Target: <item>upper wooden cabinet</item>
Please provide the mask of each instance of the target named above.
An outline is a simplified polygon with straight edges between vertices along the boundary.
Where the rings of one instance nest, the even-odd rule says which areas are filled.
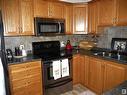
[[[34,17],[48,17],[48,10],[49,10],[48,6],[48,2],[43,0],[34,0]]]
[[[73,7],[73,33],[76,34],[87,34],[87,29],[88,31],[87,27],[88,29],[88,5],[86,4],[75,4]]]
[[[127,11],[126,13],[127,7],[127,0],[117,0],[116,5],[116,25],[122,25],[120,26],[124,25],[127,25]]]
[[[49,17],[56,18],[64,18],[64,3],[62,3],[50,2],[49,5]]]
[[[89,3],[88,4],[88,11],[89,9],[88,14],[88,33],[92,34],[90,33],[94,34],[97,34],[98,18],[98,1],[94,1]]]
[[[65,23],[66,27],[66,34],[73,34],[73,8],[72,4],[66,4],[65,7],[65,21],[66,25]]]
[[[127,21],[126,18],[127,20],[127,15],[126,11],[127,7],[127,0],[100,0],[99,3],[99,25],[102,26],[111,26],[116,25],[114,26],[119,25],[127,25]]]
[[[5,32],[4,33],[5,36],[10,36],[25,35],[34,35],[33,28],[34,24],[33,26],[33,1],[31,0],[2,0],[2,13],[3,17],[4,29]]]
[[[54,2],[39,0],[34,0],[34,17],[44,17],[59,18],[64,18],[64,3]]]

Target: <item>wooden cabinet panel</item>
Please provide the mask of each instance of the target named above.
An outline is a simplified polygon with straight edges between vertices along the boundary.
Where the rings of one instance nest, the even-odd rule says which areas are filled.
[[[99,25],[102,26],[117,26],[115,25],[120,26],[127,25],[127,15],[126,11],[127,7],[127,0],[100,0],[99,3]]]
[[[33,16],[34,18],[33,13],[33,0],[22,0],[20,4],[21,4],[21,25],[20,23],[21,27],[21,29],[20,32],[21,30],[20,34],[23,35],[34,35],[34,21]]]
[[[66,4],[65,7],[65,21],[66,19],[65,24],[66,22],[65,26],[66,24],[66,34],[73,34],[73,6],[69,4]]]
[[[73,58],[73,85],[78,84],[80,80],[80,68],[79,55],[74,55]]]
[[[11,91],[12,95],[43,95],[42,88],[42,71],[41,67],[42,69],[41,61],[33,61],[35,62],[20,63],[22,64],[9,65],[9,73],[10,81]],[[22,93],[21,91],[22,89]]]
[[[3,35],[7,36],[11,36],[26,35],[31,35],[35,34],[33,32],[33,1],[31,0],[2,0],[2,10],[3,18],[4,26],[5,34]]]
[[[117,10],[116,14],[117,12],[116,17],[116,25],[123,25],[121,26],[126,25],[127,25],[127,11],[126,13],[127,7],[127,0],[117,0],[116,7],[117,5],[116,9],[117,7],[116,11]]]
[[[119,65],[119,66],[114,64],[113,62],[107,62],[109,61],[106,62],[105,60],[106,65],[105,72],[104,88],[104,91],[108,90],[112,88],[113,88],[118,85],[124,81],[125,81],[125,68],[124,67]]]
[[[13,36],[18,35],[19,35],[19,28],[20,28],[19,24],[20,20],[19,7],[17,7],[19,4],[19,0],[3,0],[1,1],[2,5],[2,13],[3,17],[4,31],[5,31],[4,34],[6,36],[15,35]]]
[[[80,55],[79,58],[80,68],[80,72],[79,70],[80,74],[80,78],[79,79],[81,80],[79,80],[82,85],[84,85],[84,82],[85,78],[84,80],[85,76],[85,56]]]
[[[48,13],[49,7],[48,9],[49,6],[47,1],[41,0],[34,0],[34,17],[46,17],[44,18],[48,17]]]
[[[94,91],[98,93],[102,93],[103,83],[103,77],[104,73],[103,69],[104,71],[103,61],[102,60],[91,57],[90,58],[90,62],[89,67],[90,65],[89,70],[89,78],[88,87]]]
[[[73,21],[73,26],[74,32],[73,30],[74,34],[87,34],[87,30],[88,26],[87,28],[88,22],[88,8],[87,4],[82,5],[78,4],[80,5],[74,5],[73,8],[73,17],[74,23]]]
[[[64,3],[53,2],[49,1],[38,0],[34,0],[34,17],[43,17],[58,18],[64,18]]]
[[[100,1],[96,1],[88,3],[88,11],[89,9],[88,14],[88,33],[97,34],[98,18],[98,10],[99,12],[98,3]]]
[[[89,60],[90,60],[89,56],[85,56],[84,65],[85,70],[83,71],[85,72],[84,75],[84,81],[83,85],[88,86],[89,76],[89,63],[90,65]]]
[[[115,18],[114,20],[115,16],[115,12],[116,14],[115,9],[115,0],[100,0],[99,3],[99,25],[101,26],[105,26],[110,25],[108,26],[112,25],[111,26],[115,23]]]
[[[47,16],[54,18],[64,18],[64,4],[63,3],[49,2],[49,15]]]

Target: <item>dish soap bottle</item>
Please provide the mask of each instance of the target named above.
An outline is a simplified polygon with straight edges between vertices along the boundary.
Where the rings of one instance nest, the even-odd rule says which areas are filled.
[[[72,47],[70,43],[70,40],[67,40],[66,49],[68,50],[72,50]]]

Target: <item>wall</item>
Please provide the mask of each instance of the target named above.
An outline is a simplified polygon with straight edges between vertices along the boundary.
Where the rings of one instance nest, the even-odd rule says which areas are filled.
[[[52,41],[56,40],[63,41],[66,45],[67,40],[70,40],[72,45],[75,46],[77,43],[78,42],[81,40],[93,40],[91,35],[67,35],[65,36],[53,36],[49,37],[45,36],[44,37],[42,36],[38,37],[32,36],[28,36],[14,37],[5,37],[5,42],[6,48],[9,48],[13,50],[14,52],[14,48],[17,46],[21,45],[21,44],[25,45],[25,49],[28,50],[32,50],[32,42],[41,41]]]
[[[103,48],[105,48],[110,49],[111,47],[111,42],[112,38],[127,38],[127,27],[122,26],[120,27],[99,27],[99,30],[98,30],[100,33],[100,35],[98,39],[98,47]]]

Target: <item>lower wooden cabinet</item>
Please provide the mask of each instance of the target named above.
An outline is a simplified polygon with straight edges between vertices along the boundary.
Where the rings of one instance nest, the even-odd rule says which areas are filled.
[[[78,84],[80,80],[80,69],[79,56],[80,58],[79,54],[75,55],[73,57],[73,85]]]
[[[42,68],[41,61],[34,61],[32,62],[23,63],[19,64],[15,64],[9,65],[9,71],[10,83],[11,91],[11,95],[43,95],[42,86]]]
[[[91,57],[90,56],[89,67],[89,74],[88,87],[97,93],[102,93],[103,84],[104,78],[103,80],[104,72],[104,67],[103,60]]]
[[[112,62],[105,60],[93,57],[92,57],[78,54],[73,57],[73,84],[77,84],[79,83],[87,87],[92,90],[96,93],[100,95],[104,92],[113,88],[119,85],[126,80],[126,76],[125,74],[127,71],[127,66],[122,64],[117,64],[119,63]]]
[[[104,86],[103,91],[105,91],[117,86],[118,85],[126,80],[125,77],[126,73],[125,75],[126,69],[127,68],[123,65],[120,65],[113,62],[106,61],[104,62],[105,64],[105,74],[104,78],[105,76],[104,81]]]

